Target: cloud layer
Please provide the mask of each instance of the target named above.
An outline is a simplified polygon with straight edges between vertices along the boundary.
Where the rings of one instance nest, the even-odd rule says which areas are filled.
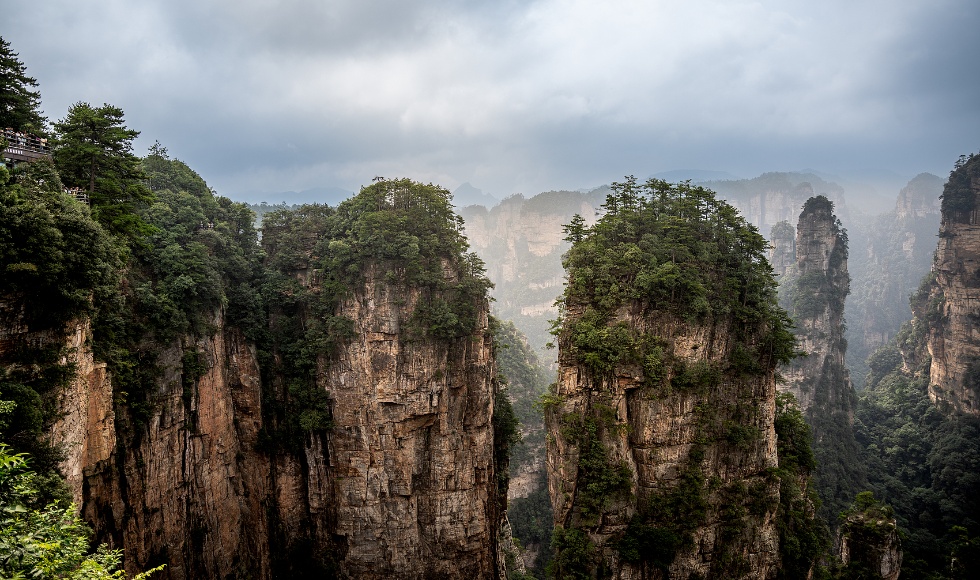
[[[337,186],[353,190],[376,175],[408,176],[454,187],[465,180],[495,195],[597,185],[633,172],[639,176],[682,167],[719,170],[747,176],[764,171],[811,167],[834,173],[946,173],[958,155],[980,149],[980,80],[975,73],[980,52],[980,6],[973,0],[822,2],[795,0],[660,1],[508,0],[492,3],[463,0],[348,0],[128,1],[51,0],[6,6],[0,30],[39,81],[47,115],[60,119],[73,101],[109,102],[125,109],[130,126],[142,131],[141,146],[158,140],[198,170],[223,194],[244,199],[266,192]]]

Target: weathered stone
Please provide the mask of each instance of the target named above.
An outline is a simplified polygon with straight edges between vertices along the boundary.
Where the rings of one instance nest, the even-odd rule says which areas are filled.
[[[849,568],[865,570],[870,573],[872,578],[880,578],[884,580],[897,580],[900,575],[903,556],[896,521],[893,517],[887,517],[866,513],[855,513],[848,516],[841,525],[839,543],[840,547],[839,555],[842,565]]]
[[[938,246],[933,267],[934,279],[929,288],[928,298],[916,306],[916,316],[929,324],[928,350],[931,356],[929,397],[940,406],[955,412],[980,416],[980,217],[980,169],[980,157],[973,157],[969,163],[957,168],[966,191],[958,192],[972,209],[968,211],[957,211],[948,207],[944,199]],[[951,194],[949,182],[943,198]]]
[[[563,427],[567,417],[588,416],[605,407],[610,426],[599,430],[610,464],[627,466],[633,475],[628,497],[612,498],[599,519],[586,525],[589,538],[598,547],[612,577],[618,579],[716,577],[723,558],[739,558],[746,563],[740,578],[773,578],[779,565],[779,549],[774,506],[761,513],[747,514],[740,520],[741,530],[735,537],[724,536],[726,490],[755,488],[774,505],[778,502],[778,482],[767,477],[767,471],[777,466],[776,441],[774,427],[775,403],[774,367],[757,376],[737,376],[722,370],[719,381],[702,393],[677,391],[652,396],[644,386],[641,371],[620,365],[612,377],[597,377],[564,348],[559,353],[559,377],[554,394],[558,402],[547,410],[549,485],[557,526],[582,526],[579,485],[581,452],[574,433]],[[614,547],[642,502],[678,487],[686,470],[693,465],[711,485],[701,489],[707,503],[705,516],[691,534],[692,542],[678,549],[665,576],[646,566],[623,561]],[[726,320],[712,320],[693,325],[671,315],[644,315],[623,307],[609,324],[624,322],[639,333],[664,337],[671,344],[672,356],[689,364],[708,362],[724,369],[736,343]],[[707,433],[737,421],[755,435],[740,448]],[[582,314],[581,305],[570,306],[565,320],[574,320]],[[695,447],[703,454],[703,460],[691,457]]]

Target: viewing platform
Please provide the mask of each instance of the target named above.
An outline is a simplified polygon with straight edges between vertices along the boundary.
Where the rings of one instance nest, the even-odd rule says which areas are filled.
[[[2,152],[3,161],[12,165],[23,162],[30,162],[43,157],[50,157],[50,150],[46,139],[29,134],[17,132],[7,127],[0,132],[0,136],[6,141],[6,145]]]

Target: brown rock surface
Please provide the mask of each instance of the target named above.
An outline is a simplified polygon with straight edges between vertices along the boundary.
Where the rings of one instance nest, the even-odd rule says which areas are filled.
[[[547,411],[549,484],[557,526],[587,526],[589,539],[598,547],[614,579],[718,577],[730,557],[745,562],[739,578],[774,578],[780,560],[774,507],[761,513],[745,515],[735,536],[725,535],[725,506],[733,489],[752,489],[778,504],[778,483],[767,478],[766,471],[777,466],[774,424],[775,392],[774,368],[758,376],[738,377],[725,374],[704,393],[675,390],[663,396],[650,394],[644,387],[641,369],[618,366],[614,376],[599,379],[564,349],[559,356],[559,377],[555,394],[559,400]],[[699,488],[707,501],[705,517],[692,533],[692,542],[679,548],[665,576],[646,566],[622,561],[613,545],[626,532],[631,518],[654,497],[678,489],[692,466],[712,485]],[[610,464],[626,465],[632,474],[629,497],[615,499],[595,522],[583,515],[580,460],[583,452],[567,425],[571,418],[592,416],[605,413],[607,426],[599,429],[602,446],[606,449]],[[666,338],[673,357],[688,363],[711,362],[723,367],[735,344],[726,322],[717,320],[694,326],[669,315],[642,316],[637,312],[621,308],[612,324],[622,321],[641,332]],[[738,448],[709,434],[735,421],[758,435]],[[571,308],[566,316],[572,320],[581,315],[580,308]]]
[[[189,344],[164,347],[157,359],[162,371],[145,424],[134,424],[131,409],[114,416],[111,382],[86,345],[87,325],[79,325],[71,339],[79,374],[59,399],[60,418],[53,431],[68,452],[63,467],[84,517],[93,524],[98,539],[123,548],[127,567],[140,570],[165,562],[169,578],[238,577],[270,578],[285,553],[301,549],[329,555],[347,578],[494,577],[497,567],[497,514],[492,422],[495,371],[485,305],[475,334],[451,344],[406,339],[400,332],[420,295],[397,291],[370,274],[364,288],[342,304],[341,312],[356,322],[357,335],[321,373],[319,383],[331,394],[334,428],[324,435],[309,436],[301,454],[259,452],[259,434],[263,424],[261,380],[254,351],[235,329],[223,328],[220,315],[213,320],[216,334]],[[183,375],[182,358],[187,350],[196,350],[207,369],[190,387]]]
[[[401,292],[382,282],[384,273],[370,270],[365,286],[341,306],[340,313],[355,321],[358,338],[347,345],[323,376],[332,398],[334,427],[328,440],[329,461],[311,468],[311,476],[324,480],[331,503],[325,506],[336,523],[331,533],[342,538],[347,550],[341,566],[347,573],[357,578],[428,577],[480,578],[493,576],[496,564],[496,521],[492,415],[494,394],[492,346],[484,307],[475,333],[448,346],[444,342],[407,340],[401,331],[421,296],[416,292]]]
[[[98,421],[99,415],[88,410],[88,440],[122,439],[111,456],[86,453],[93,445],[69,447],[66,465],[79,466],[84,480],[77,498],[84,517],[94,526],[97,538],[123,548],[127,567],[140,570],[167,562],[166,574],[171,578],[225,577],[246,573],[260,578],[270,576],[267,514],[264,503],[269,495],[269,459],[255,450],[261,421],[260,379],[254,353],[237,331],[221,328],[221,317],[214,319],[219,332],[185,347],[197,350],[207,369],[188,391],[184,389],[181,358],[185,350],[175,343],[161,352],[158,359],[163,372],[153,396],[154,407],[144,426],[127,424],[133,418],[127,414],[123,423]],[[65,425],[83,420],[87,407],[71,403],[85,398],[97,402],[106,399],[109,381],[91,381],[82,376],[62,398]]]
[[[805,415],[816,403],[830,410],[852,414],[854,393],[844,363],[846,348],[844,340],[844,302],[849,290],[850,280],[847,269],[847,241],[839,221],[833,213],[833,206],[825,197],[812,198],[800,215],[796,233],[796,263],[780,282],[786,308],[794,320],[799,347],[808,354],[780,370],[786,380],[778,389],[793,393]]]
[[[978,207],[980,203],[980,157],[974,156],[958,164],[945,188],[938,247],[933,268],[934,280],[930,283],[928,298],[916,305],[916,317],[926,320],[929,326],[928,348],[931,358],[929,395],[931,399],[942,407],[958,412],[976,415],[980,413],[980,223]]]

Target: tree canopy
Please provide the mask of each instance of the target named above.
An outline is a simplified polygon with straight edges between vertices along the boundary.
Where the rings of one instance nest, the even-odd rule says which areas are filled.
[[[66,117],[54,124],[56,137],[54,157],[63,182],[68,186],[88,190],[94,217],[112,233],[133,239],[150,233],[136,211],[152,200],[151,192],[144,183],[146,176],[141,167],[141,161],[132,151],[132,143],[140,132],[126,128],[122,108],[107,104],[97,108],[81,101],[71,106]]]
[[[34,133],[44,133],[47,122],[40,109],[40,92],[36,89],[37,83],[36,79],[27,75],[25,65],[13,51],[9,42],[0,37],[0,129],[7,128]]]

